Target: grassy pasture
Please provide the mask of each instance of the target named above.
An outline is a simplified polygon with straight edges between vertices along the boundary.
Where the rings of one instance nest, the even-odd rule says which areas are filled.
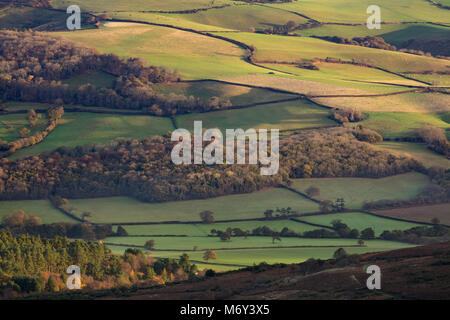
[[[225,248],[231,249],[248,248],[257,248],[255,247],[268,248],[294,246],[333,246],[353,246],[357,245],[357,239],[343,239],[339,238],[333,239],[319,239],[297,238],[282,238],[282,241],[276,241],[273,245],[271,237],[256,237],[252,236],[247,238],[237,237],[233,238],[229,241],[223,241],[218,237],[109,237],[104,240],[105,243],[130,245],[131,246],[143,246],[150,239],[156,240],[154,249],[159,250],[173,250],[180,251],[193,250],[194,246],[198,246],[198,250],[216,249]],[[155,256],[158,254],[155,251]]]
[[[225,84],[212,81],[207,81],[205,82],[184,82],[165,84],[155,84],[152,88],[157,92],[168,95],[172,93],[197,97],[206,100],[212,97],[218,97],[222,99],[229,99],[233,105],[246,105],[261,102],[266,102],[292,98],[294,95],[281,93],[268,90],[237,85]]]
[[[362,207],[365,202],[389,199],[406,200],[414,197],[418,195],[422,189],[431,183],[428,177],[419,173],[412,172],[407,174],[398,175],[379,179],[361,178],[328,178],[298,179],[294,180],[292,187],[304,193],[309,187],[314,186],[320,188],[320,199],[334,201],[339,198],[344,198],[346,208],[351,209],[358,209]]]
[[[130,56],[143,58],[153,65],[164,66],[178,70],[184,79],[204,79],[246,74],[254,72],[259,73],[266,72],[260,68],[251,65],[243,61],[244,50],[232,44],[225,41],[208,37],[201,35],[169,28],[125,23],[114,23],[107,27],[97,30],[87,30],[76,32],[63,32],[55,34],[96,49],[104,53],[114,53],[122,57]]]
[[[301,24],[306,23],[306,19],[293,13],[268,7],[251,5],[239,5],[213,10],[203,11],[191,14],[172,15],[179,19],[184,19],[202,24],[211,26],[210,30],[217,26],[222,28],[236,30],[249,31],[253,28],[257,30],[265,29],[271,26],[278,26],[286,24],[289,21],[293,21],[297,24]]]
[[[375,235],[378,236],[385,230],[404,230],[412,228],[418,226],[417,224],[407,222],[397,221],[390,219],[382,218],[363,213],[356,212],[352,213],[338,213],[304,217],[300,219],[308,222],[331,226],[334,220],[340,220],[344,223],[348,225],[351,229],[355,228],[361,231],[365,229],[370,227],[375,231]]]
[[[3,103],[6,107],[7,111],[11,111],[26,110],[33,109],[37,111],[38,110],[44,110],[44,111],[48,110],[51,105],[43,103],[25,102],[12,101],[8,101]],[[24,113],[23,118],[27,117]]]
[[[41,10],[35,8],[27,7],[15,7],[7,8],[5,7],[0,9],[0,23],[1,29],[25,29],[38,27],[38,26],[50,23],[57,25],[59,27],[65,26],[65,24],[67,17],[64,13],[58,12],[53,11]]]
[[[291,37],[250,33],[217,33],[223,36],[243,42],[256,48],[256,61],[300,62],[303,60],[312,60],[317,58],[324,59],[328,57],[339,58],[345,61],[353,61],[373,65],[397,72],[414,71],[435,70],[435,71],[444,69],[450,65],[450,61],[428,57],[414,55],[398,52],[369,48],[358,46],[338,44],[319,39],[304,37]]]
[[[62,81],[62,83],[67,84],[74,87],[78,87],[78,86],[90,83],[92,85],[99,88],[113,88],[115,83],[116,77],[112,75],[102,72],[95,72],[81,75],[73,77],[69,79]]]
[[[34,127],[31,127],[26,119],[27,115],[25,114],[13,114],[9,115],[0,115],[0,138],[9,142],[19,139],[20,137],[19,131],[24,127],[30,130],[31,134],[37,131],[44,130],[47,124],[47,120],[44,114],[36,123]]]
[[[62,146],[73,147],[80,146],[91,143],[100,143],[112,140],[119,137],[138,138],[154,135],[161,135],[173,129],[170,119],[148,116],[110,115],[112,114],[94,114],[73,112],[75,113],[66,113],[57,128],[42,142],[29,148],[20,150],[12,155],[9,159],[17,159],[55,149]],[[14,115],[9,115],[0,117],[11,117]]]
[[[338,248],[264,248],[266,249],[242,250],[237,249],[233,250],[216,251],[217,259],[208,261],[214,263],[234,264],[251,266],[262,262],[266,262],[270,264],[281,263],[302,263],[310,258],[321,259],[328,259],[332,258],[333,254]],[[352,254],[360,254],[370,252],[376,252],[411,247],[411,245],[395,242],[377,240],[365,241],[367,246],[363,247],[351,247],[345,248],[346,252]],[[152,252],[152,256],[164,258],[178,258],[181,252],[161,251],[156,252]],[[203,251],[187,252],[192,260],[203,261]],[[117,251],[123,253],[126,247],[116,247]],[[208,267],[213,269],[220,268],[220,266],[208,265]],[[349,240],[349,244],[355,244],[357,240]],[[283,237],[282,243],[285,240]]]
[[[435,86],[445,86],[449,87],[450,85],[450,75],[431,74],[427,75],[419,74],[410,75],[416,79],[430,83]]]
[[[95,12],[126,11],[171,11],[188,10],[200,8],[206,8],[210,7],[211,1],[209,0],[167,0],[163,1],[153,0],[135,0],[131,1],[123,0],[98,0],[94,1],[88,0],[53,0],[52,2],[54,7],[62,9],[66,9],[69,5],[76,4],[86,11],[87,10]],[[214,5],[217,6],[229,3],[227,0],[215,0]]]
[[[416,159],[420,161],[427,167],[438,166],[446,168],[450,168],[450,160],[439,154],[427,148],[426,144],[420,143],[394,142],[386,141],[376,146],[376,147],[390,152],[395,154],[406,155]]]
[[[267,87],[284,90],[295,93],[310,95],[362,95],[391,92],[405,89],[389,85],[375,84],[367,84],[351,80],[335,79],[331,76],[328,78],[321,77],[324,75],[318,71],[310,71],[315,73],[304,72],[295,66],[289,66],[277,64],[263,64],[266,66],[270,66],[281,72],[271,72],[274,74],[251,74],[223,79],[231,82],[243,84]],[[292,73],[290,74],[282,74],[281,71]]]
[[[378,36],[384,38],[386,42],[390,43],[397,46],[401,45],[405,41],[414,38],[421,38],[427,35],[433,39],[440,39],[448,33],[448,28],[429,24],[416,24],[412,25],[408,24],[396,24],[394,25],[382,25],[381,29],[368,29],[367,26],[335,25],[322,25],[322,26],[310,29],[299,30],[295,33],[305,36],[338,36],[348,38],[371,36]]]
[[[322,0],[306,0],[287,3],[269,5],[276,7],[301,13],[311,18],[324,22],[359,23],[365,24],[369,14],[365,13],[369,6],[374,4],[374,2],[369,0],[328,0],[325,6]],[[448,11],[439,8],[421,0],[397,0],[395,1],[383,0],[375,2],[381,9],[381,20],[384,22],[405,22],[418,21],[447,22],[449,17]]]
[[[398,218],[415,221],[424,222],[430,223],[433,218],[438,218],[441,223],[445,224],[450,225],[450,203],[441,204],[428,206],[422,206],[406,208],[400,208],[388,210],[377,211],[376,214],[383,215],[389,217]]]
[[[143,203],[131,198],[121,197],[75,200],[70,200],[71,205],[78,209],[79,212],[88,211],[92,213],[92,217],[89,221],[100,223],[141,222],[184,221],[200,221],[199,212],[206,210],[210,210],[214,211],[215,220],[246,219],[264,217],[263,213],[267,209],[285,208],[290,207],[301,212],[314,212],[318,211],[318,205],[310,200],[305,199],[294,193],[283,189],[269,189],[249,194],[244,194],[225,196],[210,199],[181,201],[161,203]]]
[[[411,39],[420,40],[424,40],[428,41],[433,40],[444,40],[449,38],[450,34],[450,29],[446,27],[431,25],[402,25],[406,27],[397,30],[393,30],[383,34],[382,36],[385,40],[385,41],[398,47],[402,47],[402,44],[406,41]]]
[[[443,120],[445,114],[425,114],[402,112],[367,112],[369,117],[360,123],[367,127],[375,130],[387,138],[394,138],[412,136],[417,129],[429,126],[445,129],[450,128],[450,123]]]
[[[233,30],[216,26],[212,26],[199,23],[189,18],[190,14],[170,14],[162,13],[140,12],[113,12],[109,14],[111,18],[126,20],[142,21],[147,22],[159,24],[168,25],[184,28],[200,31],[233,31]]]
[[[28,200],[26,201],[0,201],[0,219],[15,210],[23,210],[27,213],[30,214],[30,213],[42,219],[42,223],[67,222],[78,222],[63,214],[58,210],[54,208],[48,200]]]
[[[440,113],[449,111],[450,99],[449,95],[436,93],[407,93],[393,96],[371,97],[348,97],[326,98],[314,98],[315,101],[328,106],[340,108],[354,108],[362,111],[385,112],[401,112],[430,113]]]
[[[305,128],[319,127],[336,125],[336,123],[327,117],[330,115],[328,110],[317,106],[307,101],[301,100],[295,101],[257,106],[249,108],[219,111],[207,113],[191,114],[176,116],[177,125],[180,127],[193,130],[194,121],[199,120],[203,121],[203,128],[217,128],[224,130],[227,128],[240,128],[245,129],[249,128],[262,129],[274,129],[287,130]]]
[[[306,94],[320,95],[335,94],[344,95],[342,94],[360,95],[390,93],[405,90],[404,87],[395,86],[396,84],[401,85],[423,86],[423,84],[416,81],[408,80],[398,76],[385,72],[376,69],[350,65],[327,63],[320,63],[316,65],[321,70],[311,70],[300,68],[295,65],[269,64],[262,64],[276,70],[291,73],[282,77],[295,79],[299,84],[299,90]],[[289,79],[284,81],[288,83]]]
[[[149,225],[127,225],[123,226],[130,236],[137,235],[176,235],[199,236],[205,236],[209,235],[211,230],[214,229],[224,231],[228,228],[239,228],[243,230],[251,231],[259,227],[267,226],[272,230],[279,232],[286,227],[298,233],[314,230],[319,228],[305,224],[304,224],[289,220],[281,220],[277,221],[255,221],[235,222],[204,224],[171,224]]]

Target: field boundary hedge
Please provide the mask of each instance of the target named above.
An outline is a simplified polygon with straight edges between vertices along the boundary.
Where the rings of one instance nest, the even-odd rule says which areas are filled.
[[[316,227],[323,228],[335,231],[335,229],[333,227],[319,224],[312,223],[302,220],[294,218],[293,218],[289,220],[295,221],[295,222],[304,224]],[[334,237],[333,239],[335,239]]]
[[[417,221],[400,218],[393,217],[381,215],[370,211],[362,210],[357,211],[363,213],[370,215],[380,218],[383,218],[401,222],[407,222],[421,225],[430,226],[434,226],[434,224],[426,222],[421,221]],[[401,207],[399,208],[392,208],[395,209],[408,209],[408,207]],[[450,227],[450,225],[448,225],[440,223],[440,225],[442,225],[446,227]],[[387,209],[385,210],[389,210],[391,209]]]

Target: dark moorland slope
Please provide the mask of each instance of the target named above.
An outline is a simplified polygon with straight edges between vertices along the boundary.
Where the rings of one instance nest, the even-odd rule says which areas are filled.
[[[282,265],[261,265],[240,271],[236,271],[195,281],[188,281],[161,287],[106,291],[82,292],[70,294],[70,298],[79,299],[162,299],[178,300],[189,299],[228,299],[232,300],[261,299],[419,299],[441,299],[450,295],[450,275],[448,271],[450,264],[450,241],[431,245],[385,252],[343,257],[336,260],[310,260],[302,264]],[[367,290],[366,281],[369,276],[364,269],[370,265],[377,265],[382,269],[381,290]],[[53,297],[47,295],[41,297],[47,299]]]

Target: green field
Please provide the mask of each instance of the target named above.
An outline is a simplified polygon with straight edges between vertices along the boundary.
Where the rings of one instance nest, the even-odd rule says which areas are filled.
[[[216,251],[217,256],[217,260],[210,260],[211,263],[218,263],[244,265],[250,266],[264,262],[271,264],[280,263],[298,263],[306,261],[310,258],[321,259],[328,259],[332,258],[333,254],[338,248],[264,248],[266,249],[244,250],[238,250],[240,249],[230,250]],[[377,240],[365,241],[367,246],[363,247],[344,247],[347,253],[354,254],[360,254],[368,252],[374,252],[390,250],[402,248],[411,247],[409,244],[394,242]],[[166,251],[154,251],[151,256],[165,258],[169,257],[176,258],[180,257],[180,252]],[[203,261],[203,251],[187,252],[192,260]],[[126,247],[113,247],[118,252],[123,252]],[[354,239],[347,242],[351,245],[357,242]],[[209,264],[208,268],[216,269],[217,267]],[[311,244],[311,239],[307,241]],[[284,237],[282,241],[286,241]]]
[[[249,108],[195,114],[191,114],[176,116],[177,125],[192,131],[194,122],[199,120],[203,121],[203,127],[208,128],[218,128],[224,130],[227,128],[240,128],[245,129],[249,128],[262,129],[273,129],[288,130],[304,128],[332,126],[337,124],[329,118],[329,110],[317,106],[305,100],[294,101],[274,104],[263,105]]]
[[[384,0],[380,0],[376,2],[369,0],[328,0],[325,6],[321,0],[306,0],[289,3],[269,5],[271,6],[281,8],[298,12],[320,21],[348,23],[358,23],[365,24],[368,17],[366,11],[369,6],[375,4],[381,8],[381,18],[383,22],[404,22],[417,21],[448,22],[448,11],[434,6],[427,2],[422,0],[398,0],[394,1]]]
[[[406,24],[396,24],[394,25],[384,25],[379,29],[369,29],[365,26],[333,25],[322,25],[322,26],[310,29],[299,30],[295,33],[301,34],[303,36],[338,36],[348,38],[371,36],[378,36],[383,38],[387,42],[396,46],[400,46],[405,41],[411,39],[434,39],[438,40],[448,36],[449,28],[427,24],[416,24],[412,25]]]
[[[212,26],[210,29],[215,30],[214,27],[219,27],[234,30],[249,31],[253,29],[259,30],[266,29],[270,26],[277,26],[286,24],[289,21],[293,21],[297,24],[301,24],[306,23],[307,19],[293,13],[268,7],[249,5],[242,5],[213,10],[204,11],[192,14],[171,15],[176,18],[191,21],[202,24]]]
[[[428,177],[419,173],[410,173],[379,179],[357,178],[330,178],[308,179],[300,179],[294,180],[292,187],[304,193],[310,186],[317,186],[320,190],[320,199],[334,201],[339,198],[344,198],[346,208],[351,209],[360,209],[365,202],[390,199],[407,200],[418,195],[422,189],[431,183]]]
[[[124,23],[107,23],[108,27],[97,30],[87,30],[76,32],[67,32],[55,33],[58,35],[94,48],[104,53],[114,53],[122,57],[130,56],[143,58],[153,65],[165,66],[179,71],[183,79],[207,79],[240,75],[248,73],[266,73],[265,70],[251,65],[242,60],[244,50],[228,42],[189,32],[163,27]]]
[[[19,133],[21,129],[25,127],[30,130],[31,135],[32,134],[37,131],[43,131],[47,125],[47,121],[44,116],[36,122],[35,126],[31,127],[26,119],[27,115],[25,114],[13,114],[11,115],[4,115],[0,116],[0,139],[10,142],[14,141],[21,138]]]
[[[12,155],[9,159],[16,159],[38,154],[56,149],[61,146],[74,147],[92,143],[100,143],[112,140],[119,137],[134,138],[141,138],[153,135],[160,135],[174,129],[169,118],[164,118],[148,116],[138,116],[101,114],[81,113],[75,112],[65,114],[59,124],[52,133],[48,135],[44,141],[29,148],[20,150]],[[0,120],[4,118],[9,118],[17,115],[9,115],[5,116],[0,116]],[[18,115],[23,117],[26,115]]]
[[[450,85],[450,75],[430,74],[431,75],[413,74],[415,75],[411,75],[416,79],[430,83],[435,86],[444,86],[449,87]]]
[[[338,44],[319,39],[304,37],[289,37],[278,35],[269,35],[241,32],[243,33],[217,33],[217,34],[243,42],[249,45],[256,47],[256,60],[264,62],[299,62],[303,60],[312,60],[317,58],[326,59],[327,57],[338,58],[344,61],[353,61],[373,65],[397,72],[435,70],[435,71],[444,69],[450,65],[450,61],[428,57],[413,55],[404,53],[364,47],[359,46]]]
[[[309,212],[318,212],[318,206],[315,202],[305,199],[295,193],[282,189],[270,189],[249,194],[234,195],[202,200],[194,200],[160,203],[143,203],[131,198],[121,197],[77,200],[70,200],[71,205],[78,209],[79,212],[88,211],[92,213],[92,218],[88,219],[93,222],[102,223],[145,222],[178,221],[200,221],[199,212],[206,210],[210,210],[214,211],[215,220],[263,218],[264,211],[268,209],[285,208],[289,207],[302,213]]]
[[[73,77],[69,79],[62,81],[62,83],[67,84],[71,86],[77,87],[81,85],[89,83],[94,86],[100,88],[113,88],[115,83],[116,77],[106,73],[102,72],[92,72],[94,73],[89,73]]]
[[[317,227],[289,220],[281,220],[279,221],[255,221],[233,222],[206,224],[169,224],[147,225],[127,225],[123,226],[130,236],[151,235],[176,235],[199,236],[205,236],[209,235],[211,230],[214,229],[224,231],[228,228],[239,228],[245,231],[252,231],[256,228],[266,226],[274,231],[279,232],[286,227],[290,230],[300,233],[318,229]]]
[[[375,235],[378,236],[385,230],[404,230],[419,226],[418,224],[377,217],[364,213],[352,212],[350,213],[337,213],[322,215],[303,217],[299,219],[301,220],[312,223],[331,226],[333,221],[339,220],[348,225],[350,229],[356,229],[361,231],[367,228],[371,228],[375,231]]]
[[[47,224],[57,222],[78,222],[63,214],[58,210],[54,208],[48,200],[28,200],[26,201],[0,201],[0,219],[15,210],[23,210],[27,213],[30,214],[30,213],[41,218],[42,222]]]
[[[259,237],[251,236],[246,239],[241,237],[235,237],[228,241],[223,241],[218,237],[109,237],[104,240],[105,243],[129,245],[132,246],[143,246],[150,239],[155,240],[155,250],[174,250],[180,252],[193,250],[194,246],[198,246],[198,250],[204,250],[211,249],[221,251],[220,249],[259,248],[287,247],[294,246],[317,247],[325,247],[329,246],[334,247],[358,246],[358,239],[333,239],[330,243],[330,239],[287,238],[281,238],[281,242],[276,240],[274,244],[271,237]],[[155,251],[155,255],[158,253]]]
[[[276,101],[295,97],[294,95],[282,93],[270,90],[264,89],[247,87],[247,86],[227,84],[213,81],[204,81],[200,82],[184,82],[164,84],[155,84],[151,87],[155,91],[166,95],[175,94],[197,97],[203,100],[207,100],[213,97],[218,97],[224,100],[229,99],[233,106],[238,106],[264,102]]]
[[[443,130],[450,128],[450,124],[444,120],[448,113],[438,114],[427,114],[403,112],[367,112],[368,118],[360,123],[369,128],[375,130],[387,138],[397,138],[401,137],[414,136],[414,132],[418,129],[430,126],[445,129]]]
[[[321,70],[310,70],[299,67],[295,65],[271,64],[262,64],[265,66],[283,72],[291,74],[282,76],[290,80],[292,83],[294,78],[298,88],[302,93],[310,95],[359,95],[382,94],[408,90],[403,85],[416,86],[424,86],[424,84],[419,82],[406,79],[380,70],[358,66],[329,63],[319,63],[315,65]],[[289,81],[285,80],[282,86],[287,86]]]
[[[376,146],[377,147],[395,154],[406,155],[416,159],[422,162],[426,167],[437,166],[446,168],[450,168],[450,160],[439,154],[427,148],[426,144],[420,143],[396,142],[386,141]]]
[[[169,14],[163,13],[141,12],[119,11],[121,12],[111,12],[110,14],[111,18],[117,19],[141,21],[146,22],[158,24],[167,25],[195,30],[200,31],[233,31],[233,30],[216,26],[207,25],[190,20],[187,18],[191,15],[185,14]]]
[[[449,111],[450,96],[445,94],[427,93],[407,93],[393,96],[371,97],[346,97],[324,98],[315,98],[314,101],[329,106],[340,108],[351,108],[365,111],[388,112],[414,112],[423,114],[424,113],[441,113]]]
[[[53,0],[52,2],[54,7],[64,9],[73,4],[80,5],[82,9],[96,12],[113,11],[147,11],[160,10],[164,11],[185,10],[200,8],[206,8],[210,7],[211,1],[209,0],[167,0],[163,1],[153,0],[135,0],[131,2],[126,0],[98,0],[94,1],[88,0]],[[214,5],[218,6],[230,3],[228,0],[215,0]]]

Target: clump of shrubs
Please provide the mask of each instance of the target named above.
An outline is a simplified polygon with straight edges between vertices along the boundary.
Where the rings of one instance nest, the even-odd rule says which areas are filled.
[[[351,133],[360,141],[367,142],[373,144],[381,143],[383,141],[383,137],[377,132],[373,130],[359,126],[355,128],[355,130]]]
[[[331,113],[331,118],[336,121],[342,124],[344,123],[353,122],[358,122],[367,119],[367,115],[360,111],[361,110],[349,109],[333,109]]]
[[[436,152],[444,155],[448,158],[450,158],[450,143],[447,138],[445,133],[443,129],[432,127],[427,127],[419,129],[416,133],[419,137],[427,144],[428,148]]]

